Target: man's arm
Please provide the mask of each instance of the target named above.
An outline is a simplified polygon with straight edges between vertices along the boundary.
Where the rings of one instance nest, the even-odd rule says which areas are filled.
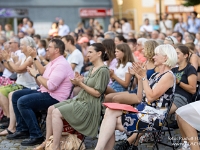
[[[34,58],[33,63],[36,67],[40,74],[43,74],[45,70],[45,68],[37,58]]]

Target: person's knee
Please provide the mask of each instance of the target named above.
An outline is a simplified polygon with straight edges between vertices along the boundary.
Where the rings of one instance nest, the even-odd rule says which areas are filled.
[[[57,108],[53,110],[52,113],[52,117],[55,118],[61,118],[62,116],[59,110]]]
[[[104,101],[107,102],[113,102],[111,101],[112,99],[112,98],[109,93],[107,96],[106,94]]]
[[[55,108],[55,106],[53,105],[49,107],[48,110],[48,114],[52,114],[52,113]]]
[[[106,108],[105,115],[106,116],[110,116],[114,114],[114,110],[109,108]]]
[[[117,95],[113,97],[112,100],[113,103],[122,103],[122,97],[119,95]]]
[[[13,104],[16,104],[19,98],[19,96],[17,92],[13,92],[11,99]]]

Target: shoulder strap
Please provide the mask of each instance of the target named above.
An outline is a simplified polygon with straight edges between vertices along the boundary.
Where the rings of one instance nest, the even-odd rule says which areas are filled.
[[[154,72],[156,73],[153,73],[149,79],[149,80],[155,77],[158,73],[159,72]]]

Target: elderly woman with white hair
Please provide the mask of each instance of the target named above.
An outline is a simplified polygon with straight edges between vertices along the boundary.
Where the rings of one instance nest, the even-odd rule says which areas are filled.
[[[27,71],[27,67],[32,65],[33,64],[33,60],[30,56],[29,58],[29,53],[27,49],[28,46],[35,48],[37,46],[32,38],[27,36],[20,40],[20,48],[22,53],[24,53],[24,57],[18,61],[19,62],[14,63],[12,59],[6,51],[3,51],[2,55],[4,66],[8,67],[12,71],[17,73],[17,79],[15,83],[10,85],[0,87],[0,106],[4,107],[8,112],[9,115],[8,116],[10,119],[10,123],[8,127],[9,128],[5,130],[0,133],[0,136],[14,133],[15,131],[16,122],[14,112],[13,110],[11,98],[14,91],[26,88],[32,88],[36,89],[38,86],[35,80]]]
[[[144,43],[148,40],[145,38],[139,38],[137,41],[136,50],[133,54],[133,55],[135,62],[142,62],[142,63],[146,62],[147,59],[144,57]]]
[[[167,110],[170,105],[170,101],[173,95],[175,87],[175,78],[170,68],[175,66],[177,62],[177,55],[175,49],[170,45],[161,45],[157,47],[156,46],[154,60],[155,62],[155,66],[158,67],[160,72],[152,75],[148,82],[146,75],[146,71],[143,67],[136,63],[133,63],[133,67],[130,69],[130,73],[135,74],[138,79],[138,94],[136,95],[132,94],[132,98],[143,102],[139,104],[137,108],[139,112],[138,114],[130,113],[123,113],[122,108],[114,108],[113,103],[108,104],[114,109],[108,108],[107,107],[104,119],[103,119],[100,131],[98,142],[95,150],[112,150],[114,145],[115,139],[114,133],[115,129],[129,133],[135,130],[142,130],[147,129],[150,125],[153,128],[158,129],[160,128],[160,124],[165,116]],[[115,150],[123,150],[127,149],[132,148],[132,150],[137,150],[138,139],[135,144],[136,145],[132,145],[136,138],[136,133],[134,133],[125,141],[115,146]],[[145,113],[149,111],[153,113]]]

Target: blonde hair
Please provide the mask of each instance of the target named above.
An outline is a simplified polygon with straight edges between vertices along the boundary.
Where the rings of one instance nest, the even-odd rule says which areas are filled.
[[[170,67],[174,67],[177,63],[177,54],[175,49],[172,45],[168,44],[164,44],[166,45],[159,45],[159,46],[155,48],[155,54],[160,54],[164,56],[167,56],[167,61],[163,63],[165,65]]]
[[[144,45],[144,56],[150,61],[154,62],[153,57],[155,55],[154,51],[155,49],[158,45],[159,44],[155,41],[153,40],[149,40],[145,42]]]

